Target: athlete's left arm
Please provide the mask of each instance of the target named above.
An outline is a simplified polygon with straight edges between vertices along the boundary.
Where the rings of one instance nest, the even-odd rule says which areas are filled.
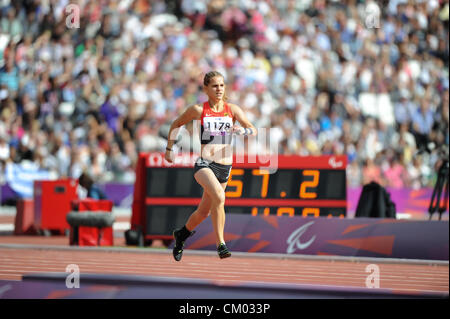
[[[241,125],[241,127],[237,126],[233,126],[233,132],[240,135],[249,135],[256,136],[257,134],[257,130],[254,126],[248,119],[243,110],[238,106],[234,104],[229,104],[230,107],[234,117]]]

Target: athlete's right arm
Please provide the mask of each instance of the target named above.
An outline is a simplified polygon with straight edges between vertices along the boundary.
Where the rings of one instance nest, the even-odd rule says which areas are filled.
[[[201,118],[202,111],[202,107],[199,105],[192,105],[185,110],[178,118],[174,120],[169,130],[168,136],[168,140],[165,157],[168,162],[173,162],[173,156],[172,147],[176,140],[178,133],[178,129],[182,126],[192,121],[192,120],[196,120]]]

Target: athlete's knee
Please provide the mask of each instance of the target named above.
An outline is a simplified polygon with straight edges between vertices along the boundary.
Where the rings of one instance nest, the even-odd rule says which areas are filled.
[[[224,205],[225,201],[225,191],[222,189],[216,191],[211,194],[211,198],[212,202],[216,205]]]

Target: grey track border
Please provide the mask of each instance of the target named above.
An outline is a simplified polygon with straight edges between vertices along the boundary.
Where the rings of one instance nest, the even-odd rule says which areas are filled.
[[[391,258],[364,257],[352,256],[334,256],[312,255],[301,255],[297,254],[293,255],[273,253],[259,253],[237,252],[232,252],[232,257],[243,258],[260,258],[304,260],[322,260],[332,262],[334,261],[360,263],[411,264],[448,266],[450,261],[442,260],[429,260],[413,259]],[[144,254],[153,253],[167,255],[171,255],[171,249],[126,247],[101,247],[95,246],[91,247],[69,246],[47,245],[19,244],[0,244],[0,248],[13,249],[57,250],[68,251],[78,251],[93,252],[97,251],[127,253],[139,253]],[[215,257],[218,255],[215,251],[197,250],[192,250],[188,249],[184,251],[184,255],[201,255]]]

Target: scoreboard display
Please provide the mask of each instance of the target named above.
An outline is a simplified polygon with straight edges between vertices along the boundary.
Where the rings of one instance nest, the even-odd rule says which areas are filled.
[[[245,157],[235,158],[225,192],[226,196],[225,207],[226,214],[233,213],[259,215],[325,217],[345,217],[347,204],[346,197],[346,156],[291,156],[277,155],[275,166],[267,167]],[[174,228],[181,227],[200,202],[203,191],[200,185],[195,180],[193,167],[198,156],[194,154],[181,154],[176,157],[173,164],[166,162],[163,153],[146,153],[140,155],[137,171],[133,207],[132,226],[140,226],[148,237],[170,238]]]

